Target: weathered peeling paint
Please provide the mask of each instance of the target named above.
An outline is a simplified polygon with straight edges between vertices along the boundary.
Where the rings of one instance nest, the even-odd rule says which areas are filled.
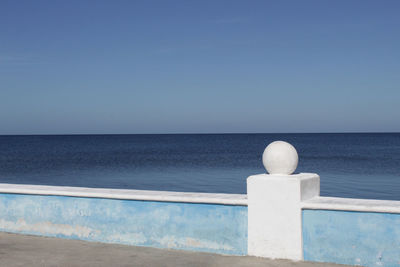
[[[88,238],[94,235],[99,231],[95,231],[87,227],[76,225],[73,226],[65,224],[56,224],[46,221],[36,223],[32,224],[27,223],[24,219],[18,219],[16,222],[12,221],[8,221],[0,218],[0,229],[7,229],[12,232],[28,232],[32,233],[34,232],[38,234],[45,235],[49,234],[53,235],[76,236],[80,238]]]
[[[48,236],[133,245],[192,250],[237,255],[247,255],[247,207],[231,205],[165,202],[74,197],[13,194],[0,194],[0,231]]]
[[[400,266],[400,214],[386,213],[362,212],[325,210],[303,210],[303,241],[304,259],[310,261],[331,262],[344,264],[368,266]]]

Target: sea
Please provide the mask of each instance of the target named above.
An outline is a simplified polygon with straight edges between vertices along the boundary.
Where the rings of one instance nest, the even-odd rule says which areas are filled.
[[[121,135],[38,135],[0,136],[0,183],[49,185],[106,188],[113,188],[193,192],[246,193],[246,178],[251,175],[265,173],[262,163],[262,154],[266,146],[273,141],[280,140],[286,141],[295,146],[299,155],[299,163],[296,173],[305,172],[318,173],[321,178],[321,195],[338,197],[400,200],[400,133],[349,133],[299,134],[163,134]]]

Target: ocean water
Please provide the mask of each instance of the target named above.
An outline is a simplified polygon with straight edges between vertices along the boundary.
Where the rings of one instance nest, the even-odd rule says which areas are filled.
[[[261,159],[263,151],[270,142],[281,139],[295,145],[299,155],[299,165],[296,172],[317,172],[321,178],[321,196],[400,200],[400,133],[355,134],[191,134],[169,135],[67,135],[25,136],[0,136],[0,183],[7,183],[54,185],[113,188],[203,192],[246,193],[246,178],[254,174],[265,173]]]

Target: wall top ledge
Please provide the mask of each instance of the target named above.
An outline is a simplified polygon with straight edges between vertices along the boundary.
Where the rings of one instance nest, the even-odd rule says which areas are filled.
[[[170,202],[200,203],[209,204],[236,205],[243,206],[247,206],[247,195],[243,194],[202,193],[190,192],[157,191],[121,189],[92,188],[80,187],[53,186],[37,185],[8,184],[0,183],[0,193],[20,194],[39,195],[69,196],[76,197],[99,198],[134,200]]]
[[[284,179],[291,180],[305,180],[312,179],[316,176],[318,176],[317,174],[313,173],[296,173],[298,174],[293,174],[289,175],[285,174],[262,174],[252,175],[248,177],[248,179],[252,179],[271,180],[275,180],[273,179],[280,180]]]
[[[342,198],[330,197],[314,197],[314,198],[304,201],[301,204],[303,209],[335,210],[350,211],[369,212],[392,213],[400,213],[400,201],[385,200],[363,199]]]

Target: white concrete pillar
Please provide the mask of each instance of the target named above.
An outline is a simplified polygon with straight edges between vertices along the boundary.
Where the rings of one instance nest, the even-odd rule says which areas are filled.
[[[284,259],[299,260],[303,260],[302,243],[302,226],[301,201],[320,195],[320,183],[318,174],[308,173],[292,174],[297,167],[298,161],[298,156],[294,147],[288,143],[281,141],[276,141],[267,146],[263,155],[263,163],[269,174],[261,174],[248,177],[247,182],[248,210],[248,254],[254,256]]]

